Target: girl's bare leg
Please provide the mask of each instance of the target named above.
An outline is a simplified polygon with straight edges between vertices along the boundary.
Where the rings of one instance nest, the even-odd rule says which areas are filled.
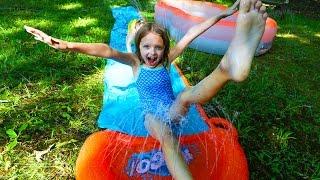
[[[162,150],[164,154],[166,164],[172,176],[175,180],[191,180],[192,176],[184,159],[182,155],[180,150],[178,141],[174,136],[171,129],[164,123],[159,119],[149,114],[148,113],[145,117],[145,126],[148,131],[151,135],[152,136],[160,142]]]
[[[249,74],[251,63],[258,45],[262,37],[264,30],[267,17],[266,8],[262,4],[260,0],[241,0],[235,35],[226,53],[222,59],[218,67],[209,75],[193,87],[181,93],[170,110],[173,119],[177,114],[184,115],[189,105],[193,103],[205,103],[212,99],[223,86],[230,80],[238,82],[245,80]]]
[[[235,36],[230,45],[226,53],[222,59],[218,67],[209,75],[195,86],[181,93],[180,95],[170,109],[170,114],[174,120],[176,115],[180,116],[186,113],[189,105],[193,103],[205,103],[213,98],[223,86],[230,80],[236,81],[238,82],[246,79],[250,70],[252,60],[256,49],[264,32],[265,22],[267,18],[266,8],[262,4],[260,0],[241,0]],[[180,152],[178,141],[174,137],[169,127],[151,115],[146,116],[145,126],[153,137],[160,141],[165,157],[167,165],[172,176],[176,179],[191,179],[192,177],[185,162]]]

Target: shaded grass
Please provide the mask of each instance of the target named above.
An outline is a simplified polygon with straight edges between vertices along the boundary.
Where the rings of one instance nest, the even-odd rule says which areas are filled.
[[[23,179],[73,179],[75,161],[85,138],[97,129],[95,123],[101,107],[103,90],[102,77],[105,63],[103,59],[90,57],[73,53],[61,53],[34,40],[23,29],[24,24],[39,28],[55,37],[71,41],[92,42],[107,42],[114,22],[109,7],[129,5],[130,1],[83,1],[79,0],[57,1],[15,1],[0,1],[0,76],[0,100],[6,100],[6,103],[0,103],[0,178]],[[320,34],[318,21],[288,11],[284,19],[280,19],[275,11],[270,14],[278,20],[279,30],[270,53],[255,58],[249,78],[243,83],[230,83],[205,107],[210,116],[219,116],[229,118],[238,129],[241,143],[247,155],[252,179],[308,179],[320,177],[319,157],[320,141],[319,127],[320,121],[319,65],[318,61]],[[210,73],[222,56],[210,55],[189,49],[180,58],[179,63],[190,82],[194,84]],[[139,1],[144,14],[151,21],[154,1]],[[55,148],[45,156],[41,163],[36,161],[33,151],[46,149],[52,144],[56,144]],[[9,150],[8,146],[14,139],[5,132],[10,129],[14,130],[19,135],[16,137],[18,144]]]

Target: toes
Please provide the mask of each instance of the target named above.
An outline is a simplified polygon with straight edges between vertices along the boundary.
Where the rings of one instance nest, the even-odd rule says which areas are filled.
[[[262,4],[261,0],[241,0],[240,5],[239,13],[240,11],[240,13],[244,13],[248,12],[252,10],[255,10],[262,14],[264,14],[266,11],[266,7]]]
[[[266,11],[266,7],[265,6],[261,6],[259,10],[259,13],[264,14]]]
[[[265,12],[262,17],[264,17],[262,18],[266,20],[268,17],[268,16],[267,12]]]
[[[255,6],[258,0],[251,0],[251,5],[250,10],[255,10]]]
[[[252,5],[251,0],[241,0],[240,5],[239,12],[241,13],[245,13],[249,11]]]
[[[259,10],[261,7],[262,6],[262,2],[261,1],[257,1],[255,5],[255,9]]]

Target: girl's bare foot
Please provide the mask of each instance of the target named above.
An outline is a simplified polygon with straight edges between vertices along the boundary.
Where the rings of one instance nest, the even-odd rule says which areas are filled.
[[[241,0],[236,29],[235,35],[227,51],[220,64],[221,70],[227,72],[231,79],[235,81],[242,81],[246,79],[250,71],[251,63],[258,45],[261,39],[264,32],[266,20],[268,16],[266,12],[266,7],[261,4],[263,3],[259,0]]]

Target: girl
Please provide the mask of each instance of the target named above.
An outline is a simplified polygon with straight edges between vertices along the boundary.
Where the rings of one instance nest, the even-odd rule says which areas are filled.
[[[33,35],[39,40],[54,48],[61,50],[73,51],[95,56],[115,59],[121,63],[131,66],[135,77],[141,104],[144,109],[145,126],[149,133],[160,142],[168,168],[174,179],[179,179],[183,180],[192,179],[192,175],[182,157],[178,147],[179,145],[177,140],[174,136],[169,123],[174,122],[179,122],[181,116],[185,115],[191,103],[197,103],[203,104],[211,100],[227,81],[232,80],[239,82],[245,80],[248,75],[253,57],[264,31],[265,24],[267,17],[266,9],[259,0],[238,0],[233,6],[220,14],[209,19],[202,23],[191,28],[181,40],[170,51],[169,46],[169,39],[166,32],[161,26],[151,23],[144,24],[138,31],[136,37],[136,53],[123,53],[111,48],[107,44],[93,43],[82,43],[68,42],[54,38],[36,29],[25,26],[26,30]],[[175,98],[173,94],[168,72],[168,67],[183,51],[191,42],[194,39],[213,25],[222,18],[233,14],[240,1],[240,7],[235,35],[226,53],[223,57],[218,67],[203,80],[193,87],[186,89]],[[164,107],[159,111],[159,106]]]

